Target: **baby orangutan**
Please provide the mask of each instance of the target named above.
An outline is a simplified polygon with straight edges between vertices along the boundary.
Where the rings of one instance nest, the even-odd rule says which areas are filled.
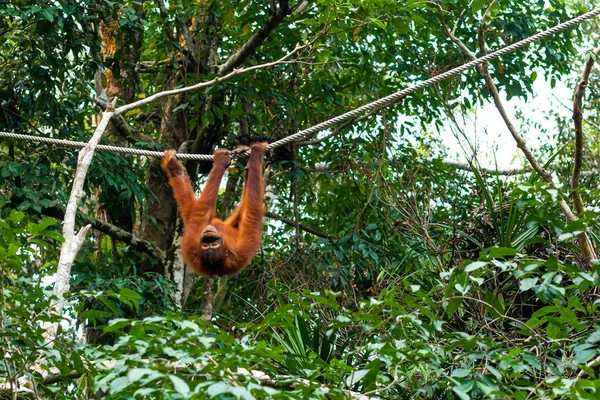
[[[176,158],[173,150],[166,151],[161,165],[168,177],[184,226],[184,232],[181,244],[182,255],[187,265],[200,275],[207,277],[231,275],[237,274],[251,262],[260,245],[264,217],[262,165],[267,142],[252,144],[249,148],[251,152],[246,169],[245,183],[240,204],[224,222],[216,217],[216,206],[220,183],[225,172],[231,163],[231,159],[229,150],[220,149],[214,152],[213,165],[206,184],[199,198],[195,197],[191,183],[182,165]]]

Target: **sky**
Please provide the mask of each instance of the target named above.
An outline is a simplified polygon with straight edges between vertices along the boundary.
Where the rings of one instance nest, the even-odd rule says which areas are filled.
[[[538,78],[534,83],[534,94],[526,101],[522,99],[514,98],[509,101],[506,100],[505,93],[501,92],[505,109],[511,117],[513,122],[525,140],[529,148],[533,150],[538,148],[542,145],[544,140],[551,140],[549,133],[556,129],[555,121],[551,113],[557,113],[562,117],[570,119],[572,102],[573,88],[569,88],[562,82],[557,82],[556,87],[551,88],[549,81],[545,80],[542,73],[538,70]],[[494,168],[496,161],[499,169],[505,169],[525,166],[525,160],[496,108],[491,99],[470,116],[472,120],[460,125],[472,142],[477,145],[478,151],[478,157],[482,166]],[[465,154],[453,131],[456,131],[449,124],[445,124],[445,128],[440,135],[440,139],[447,149],[449,159],[456,161],[466,162]],[[527,132],[520,129],[521,121],[529,120]],[[517,118],[516,114],[520,112],[521,116]],[[467,143],[464,139],[459,142]]]

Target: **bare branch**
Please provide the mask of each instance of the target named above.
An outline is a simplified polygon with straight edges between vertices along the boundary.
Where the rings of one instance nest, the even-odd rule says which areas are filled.
[[[122,106],[117,109],[114,108],[116,97],[103,114],[102,118],[88,144],[80,151],[71,194],[65,212],[63,228],[63,236],[66,240],[62,245],[53,293],[59,299],[52,304],[53,312],[59,316],[62,312],[64,304],[63,295],[70,289],[71,266],[91,226],[88,225],[75,234],[75,218],[79,202],[83,194],[83,185],[96,148],[112,117],[121,115],[128,111],[150,103],[164,97],[191,91],[212,85],[250,71],[270,67],[285,62],[290,57],[308,45],[309,43],[302,46],[297,45],[295,49],[277,61],[234,70],[224,76],[218,77],[206,82],[202,82],[188,87],[160,92],[141,100]],[[101,71],[97,71],[95,78],[98,101],[106,101],[106,94],[101,83]],[[56,337],[57,324],[47,324],[46,329],[46,340],[51,341]],[[288,13],[287,1],[281,0],[280,7],[274,15],[279,15],[283,12]]]
[[[322,232],[315,229],[302,224],[298,224],[299,228],[302,230],[312,234],[316,236],[321,237],[326,239],[337,240],[339,239],[339,237]],[[296,227],[296,222],[284,217],[282,217],[274,213],[270,212],[266,212],[266,217],[278,220],[284,223],[289,226]]]
[[[309,45],[311,43],[307,43],[303,45],[297,45],[295,49],[278,60],[244,68],[235,69],[224,76],[220,76],[208,81],[197,83],[197,84],[181,88],[159,92],[145,98],[117,108],[115,111],[115,115],[120,115],[132,109],[138,108],[162,98],[192,91],[207,87],[218,83],[226,81],[236,76],[256,70],[263,69],[287,62],[290,57]]]
[[[83,374],[83,372],[79,372],[74,370],[69,373],[69,374],[65,376],[58,374],[49,375],[44,378],[40,383],[42,385],[50,385],[66,380],[66,379],[73,380],[80,378]]]
[[[554,94],[552,94],[552,96],[563,108],[568,109],[572,111],[572,105],[570,106],[566,104],[558,97]],[[599,125],[588,119],[583,119],[583,123],[584,122],[597,131],[600,131],[600,125]]]
[[[310,3],[308,0],[302,0],[295,8],[293,12],[292,13],[293,16],[297,16],[302,14]]]
[[[518,147],[527,159],[531,166],[550,187],[556,187],[550,172],[543,168],[532,154],[525,141],[514,126],[504,107],[497,88],[490,74],[487,61],[477,66],[482,75],[491,94],[495,105]],[[465,56],[472,60],[476,59],[475,55],[448,29],[443,16],[443,9],[438,5],[440,12],[440,17],[444,30],[448,36],[461,50]],[[583,255],[586,261],[597,258],[595,251],[586,232],[582,232],[578,237],[579,244]],[[478,43],[481,56],[485,56],[487,53],[485,46],[485,32],[486,26],[483,20],[478,28]],[[569,221],[575,221],[578,219],[564,200],[560,200],[560,206]],[[494,6],[495,0],[490,6]]]
[[[491,94],[495,105],[501,116],[506,126],[517,144],[517,146],[522,152],[532,167],[542,178],[546,183],[553,185],[551,173],[543,168],[538,162],[528,147],[525,141],[521,136],[513,124],[509,116],[504,107],[497,88],[492,78],[488,68],[488,63],[485,62],[479,65],[479,70],[482,75]],[[480,25],[478,40],[481,53],[482,56],[486,54],[485,45],[484,25]]]
[[[65,241],[62,245],[52,294],[58,298],[51,303],[51,309],[57,315],[61,315],[64,305],[64,294],[70,290],[71,270],[72,264],[87,235],[91,225],[81,228],[77,234],[75,233],[76,215],[79,203],[83,193],[83,185],[97,145],[106,129],[111,118],[114,114],[114,109],[112,105],[103,115],[101,120],[87,145],[80,151],[71,192],[66,208],[63,227],[63,236]],[[52,323],[46,326],[46,331],[45,338],[49,343],[56,337],[58,323]]]
[[[519,149],[521,150],[535,171],[547,182],[552,182],[551,173],[541,167],[512,123],[502,103],[496,86],[492,79],[488,69],[488,63],[484,62],[477,67],[484,79],[494,101],[495,105],[502,117],[509,131],[515,140]],[[443,16],[443,11],[442,7],[435,3],[434,4],[440,9],[440,19],[444,30],[449,38],[459,47],[461,51],[468,59],[472,61],[477,59],[474,53],[469,50],[464,43],[453,34],[448,28]],[[478,37],[479,45],[482,56],[486,54],[485,46],[484,23],[479,26],[479,35]]]
[[[167,57],[166,59],[155,61],[138,61],[135,66],[136,70],[141,73],[157,73],[158,67],[165,66],[172,64],[176,60],[172,57]]]
[[[86,225],[91,225],[92,228],[110,236],[122,242],[130,245],[136,250],[147,254],[162,263],[164,258],[163,252],[153,243],[142,239],[125,230],[122,229],[112,224],[99,220],[81,212],[78,212],[78,217],[81,218]],[[64,219],[65,210],[58,207],[43,207],[40,213],[60,220]]]
[[[265,41],[270,34],[283,20],[292,11],[289,6],[288,0],[279,0],[279,6],[271,15],[263,26],[242,46],[238,52],[229,57],[227,61],[218,68],[218,73],[223,74],[232,71],[243,63],[254,51],[258,47]]]
[[[440,20],[443,28],[448,37],[459,47],[462,52],[467,58],[471,60],[475,60],[476,56],[470,51],[462,41],[455,36],[454,31],[450,31],[445,21],[443,8],[438,3],[432,2],[427,3],[430,4],[438,8],[440,13]]]
[[[121,137],[129,141],[134,141],[140,139],[147,142],[152,142],[153,140],[151,137],[143,134],[141,134],[132,128],[122,115],[116,113],[111,120],[111,123]],[[100,97],[96,97],[96,104],[103,109],[105,109],[110,105],[106,99]]]
[[[550,172],[541,167],[527,146],[524,140],[519,134],[510,119],[504,108],[498,91],[489,72],[488,63],[484,61],[479,68],[493,97],[495,104],[512,136],[532,167],[550,187],[556,187]],[[584,231],[578,235],[579,246],[582,252],[584,259],[588,262],[592,259],[597,258],[595,251],[587,233]],[[485,42],[485,25],[482,23],[479,28],[478,42],[479,44],[481,55],[486,55]],[[577,218],[565,200],[561,200],[560,205],[563,212],[569,221],[576,221]]]
[[[493,0],[487,8],[484,13],[481,19],[482,22],[485,22],[486,18],[488,14],[491,10],[492,9],[497,5],[498,1],[499,0]]]
[[[522,168],[514,168],[500,169],[489,167],[481,167],[476,169],[483,173],[491,175],[508,175],[506,176],[523,174],[532,172],[531,168],[524,167]],[[470,164],[451,160],[442,160],[442,163],[446,165],[454,168],[471,172],[473,169]]]
[[[584,144],[583,123],[582,125],[583,117],[582,108],[584,91],[588,84],[589,79],[594,63],[595,58],[600,52],[600,47],[598,47],[589,56],[584,68],[581,79],[576,86],[574,91],[573,108],[573,117],[575,132],[575,147],[574,162],[572,174],[571,189],[571,194],[576,211],[581,215],[584,211],[584,206],[582,197],[580,191],[580,179],[583,156]]]

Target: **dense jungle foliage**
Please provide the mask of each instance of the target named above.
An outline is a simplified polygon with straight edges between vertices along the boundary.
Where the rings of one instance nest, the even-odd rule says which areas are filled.
[[[498,114],[481,71],[474,69],[411,94],[395,104],[272,152],[266,157],[267,210],[262,247],[251,265],[236,277],[214,281],[215,300],[206,295],[207,281],[175,269],[180,231],[175,204],[157,158],[97,151],[89,169],[76,226],[93,225],[73,265],[67,307],[60,317],[51,312],[50,302],[63,238],[61,227],[77,164],[78,149],[0,137],[0,398],[107,399],[413,399],[517,399],[598,398],[600,390],[600,261],[582,254],[582,233],[586,232],[594,250],[600,249],[600,96],[596,69],[592,71],[583,102],[583,165],[580,185],[585,211],[573,207],[571,185],[576,143],[571,111],[574,90],[599,40],[599,19],[592,19],[489,62],[489,70],[510,118],[540,164],[553,171],[553,186],[531,170],[503,122],[491,123]],[[162,91],[183,87],[282,58],[298,45],[307,44],[284,62],[251,71],[196,91],[166,97],[113,119],[101,143],[150,150],[181,149],[200,154],[264,140],[272,142],[470,61],[458,42],[478,57],[481,43],[491,52],[599,7],[600,1],[519,0],[318,0],[124,0],[0,0],[0,131],[87,142],[110,99],[122,106]],[[219,212],[226,216],[241,196],[242,159],[231,167],[222,186]],[[200,190],[212,164],[188,161],[186,168]],[[59,320],[61,329],[55,340],[46,340],[44,325]],[[210,322],[202,319],[207,304],[213,307]],[[573,208],[577,220],[565,217],[564,206]],[[528,167],[507,175],[502,169]]]

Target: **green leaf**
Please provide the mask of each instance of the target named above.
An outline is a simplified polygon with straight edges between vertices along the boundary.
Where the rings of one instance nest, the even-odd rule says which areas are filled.
[[[58,221],[56,219],[48,217],[44,217],[38,224],[38,228],[42,231],[51,226],[52,226],[56,225]]]
[[[461,389],[461,388],[457,386],[452,388],[453,392],[462,400],[470,400],[470,396]]]
[[[473,271],[484,267],[487,266],[488,262],[482,261],[476,261],[470,264],[465,267],[465,272],[471,272]]]
[[[64,242],[64,238],[61,233],[54,231],[48,230],[44,230],[38,233],[40,234],[38,235],[53,239],[59,242]]]
[[[486,365],[486,369],[498,380],[500,380],[502,379],[502,375],[496,368],[491,365],[487,364],[489,365]]]
[[[97,299],[101,302],[112,312],[114,316],[119,316],[121,315],[121,311],[117,305],[112,301],[106,297],[102,295],[98,296]]]
[[[503,296],[501,292],[495,294],[492,292],[486,292],[484,296],[485,302],[491,305],[486,307],[488,311],[492,317],[497,318],[501,317],[505,311],[505,306]]]
[[[457,282],[454,286],[456,290],[462,294],[462,295],[466,295],[467,294],[471,287],[470,285],[464,285],[464,286],[458,283]]]
[[[113,332],[119,330],[124,327],[130,325],[130,320],[126,319],[117,318],[112,320],[111,320],[107,326],[103,328],[104,332]]]
[[[131,382],[135,382],[142,378],[143,376],[148,374],[152,370],[145,368],[134,368],[129,371],[128,370],[127,376],[130,381]]]
[[[456,312],[462,303],[463,299],[461,298],[454,298],[449,302],[447,307],[446,309],[446,313],[449,319]]]
[[[106,311],[91,309],[82,312],[77,316],[82,319],[87,319],[95,326],[98,319],[101,318],[108,318],[114,315],[113,314],[113,313]]]
[[[542,308],[533,313],[532,317],[539,318],[546,315],[550,313],[556,313],[560,312],[560,308],[556,306],[546,306]]]
[[[363,377],[362,382],[363,387],[365,391],[367,391],[374,387],[377,381],[377,377],[380,371],[381,365],[381,360],[378,358],[376,358],[367,365],[367,369],[369,370],[368,374]]]
[[[41,12],[41,13],[44,17],[46,19],[50,22],[52,23],[54,19],[54,16],[50,9],[43,9]]]
[[[223,382],[216,382],[218,383],[211,384],[206,391],[206,394],[210,397],[216,397],[229,391],[230,386]]]
[[[351,375],[346,378],[346,386],[350,388],[356,383],[358,382],[369,373],[369,369],[361,369],[363,370],[358,370],[353,372]]]
[[[591,334],[587,340],[587,342],[592,343],[596,343],[600,342],[600,331],[598,330],[595,331],[595,332]]]
[[[111,394],[119,393],[120,392],[129,386],[131,382],[129,380],[127,377],[119,377],[112,381],[110,385],[110,389],[109,389]]]
[[[71,355],[71,359],[73,363],[73,367],[75,371],[79,373],[83,373],[85,369],[81,358],[81,354],[76,350],[74,350]]]
[[[190,389],[188,384],[182,379],[174,375],[168,375],[169,378],[173,384],[176,391],[180,394],[185,397],[188,397],[190,394]]]
[[[218,119],[219,120],[223,120],[223,113],[221,109],[217,106],[213,106],[211,110],[213,110],[212,111]]]
[[[514,248],[510,247],[497,247],[489,247],[483,250],[480,255],[480,258],[489,259],[498,259],[511,258],[518,254],[518,250]]]
[[[454,377],[459,378],[463,378],[468,376],[472,373],[472,369],[462,369],[458,368],[453,370],[451,376]]]
[[[530,75],[530,80],[533,82],[537,79],[538,75],[539,74],[535,71],[533,71]]]
[[[147,396],[149,396],[149,395],[159,390],[160,389],[150,388],[142,388],[140,389],[139,389],[134,392],[134,397],[138,398],[138,396],[141,397],[151,398]]]
[[[471,5],[473,13],[475,13],[479,11],[485,6],[486,2],[486,0],[473,0],[472,7]]]
[[[557,340],[560,339],[564,339],[568,337],[568,335],[563,326],[560,326],[556,324],[552,323],[550,323],[547,327],[546,332],[549,338]]]
[[[140,294],[135,291],[132,290],[127,288],[122,288],[119,292],[119,296],[122,296],[131,299],[139,300],[143,297]]]
[[[536,285],[538,281],[538,278],[526,278],[519,281],[520,289],[521,292],[523,292],[530,289]]]
[[[371,16],[370,21],[376,25],[380,28],[384,30],[386,29],[386,24],[378,18],[372,17]]]
[[[590,361],[595,358],[598,352],[595,348],[587,347],[585,344],[580,346],[576,346],[573,350],[574,356],[575,361],[579,364],[584,364]]]

